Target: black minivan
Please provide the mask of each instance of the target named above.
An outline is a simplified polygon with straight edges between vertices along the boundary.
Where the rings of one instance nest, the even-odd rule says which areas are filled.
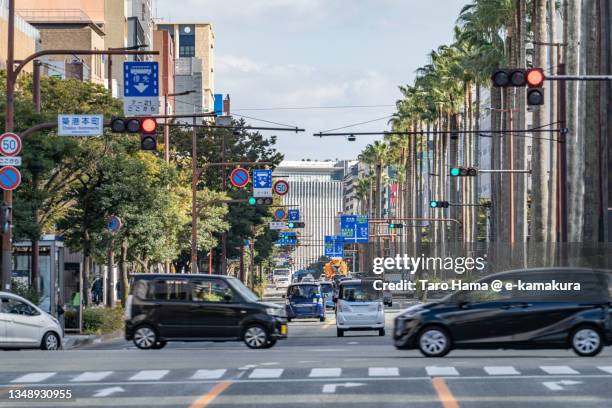
[[[418,349],[427,357],[442,357],[452,349],[521,349],[572,348],[579,356],[593,356],[598,354],[604,346],[612,345],[612,271],[572,268],[545,268],[509,271],[488,276],[472,284],[469,290],[461,290],[450,295],[438,302],[416,305],[407,309],[396,317],[393,334],[395,346],[400,349]]]
[[[257,349],[273,347],[277,340],[287,338],[287,320],[284,308],[278,305],[259,301],[258,297],[239,280],[232,277],[216,275],[182,274],[131,274],[131,288],[125,308],[125,338],[132,341],[139,349],[159,349],[165,346],[168,341],[226,341],[243,340],[248,347]]]

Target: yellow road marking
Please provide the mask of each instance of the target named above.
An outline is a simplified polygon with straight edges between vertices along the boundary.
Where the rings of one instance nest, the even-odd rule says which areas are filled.
[[[448,387],[443,378],[439,377],[435,377],[431,379],[432,385],[435,390],[437,394],[438,398],[442,404],[443,408],[460,408],[459,404]]]
[[[203,408],[207,406],[219,395],[229,387],[233,382],[229,380],[227,380],[217,384],[208,392],[204,394],[194,402],[190,406],[189,408]]]

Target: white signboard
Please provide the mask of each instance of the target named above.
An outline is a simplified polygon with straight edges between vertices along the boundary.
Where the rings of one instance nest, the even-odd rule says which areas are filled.
[[[0,166],[21,166],[22,162],[22,160],[21,156],[16,156],[10,157],[0,156]]]
[[[288,226],[286,222],[270,222],[269,224],[269,228],[272,230],[279,230],[288,228]]]
[[[141,116],[158,115],[160,107],[160,102],[158,97],[124,97],[124,116]]]
[[[58,136],[101,136],[103,133],[103,128],[104,124],[103,115],[99,114],[90,115],[88,114],[60,114],[58,117]]]

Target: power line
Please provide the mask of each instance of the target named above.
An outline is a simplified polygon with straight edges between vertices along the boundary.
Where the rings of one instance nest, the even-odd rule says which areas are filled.
[[[235,116],[258,121],[271,124],[292,128],[297,128],[298,126],[293,125],[289,125],[277,122],[262,119],[244,115],[236,114],[232,114]]]
[[[332,129],[329,129],[321,132],[321,133],[325,133],[357,126],[374,122],[386,119],[392,118],[394,116],[392,115],[389,115],[382,117],[362,122],[351,124],[344,126]]]
[[[263,111],[286,110],[297,110],[334,109],[345,109],[368,108],[394,107],[397,105],[391,104],[380,104],[378,105],[349,105],[327,106],[314,106],[292,107],[276,107],[254,108],[247,108],[231,109],[234,111]]]

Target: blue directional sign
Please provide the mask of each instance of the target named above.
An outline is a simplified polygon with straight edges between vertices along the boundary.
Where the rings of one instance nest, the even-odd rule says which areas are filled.
[[[124,96],[129,97],[157,97],[159,93],[158,72],[158,62],[152,61],[126,61],[124,64]]]
[[[289,209],[288,212],[288,217],[289,221],[300,221],[300,210],[298,209]]]
[[[369,243],[369,228],[368,217],[364,215],[342,215],[340,219],[340,224],[341,234],[344,238],[346,243]]]
[[[294,232],[281,232],[279,235],[279,240],[274,243],[277,245],[290,245],[294,246],[297,245],[297,234]]]
[[[324,256],[332,258],[344,258],[344,243],[345,241],[343,236],[325,236],[324,241]]]
[[[253,180],[253,197],[259,198],[272,197],[272,170],[266,169],[255,169],[252,174]]]
[[[223,114],[223,94],[214,94],[214,112],[216,116],[222,116]]]

